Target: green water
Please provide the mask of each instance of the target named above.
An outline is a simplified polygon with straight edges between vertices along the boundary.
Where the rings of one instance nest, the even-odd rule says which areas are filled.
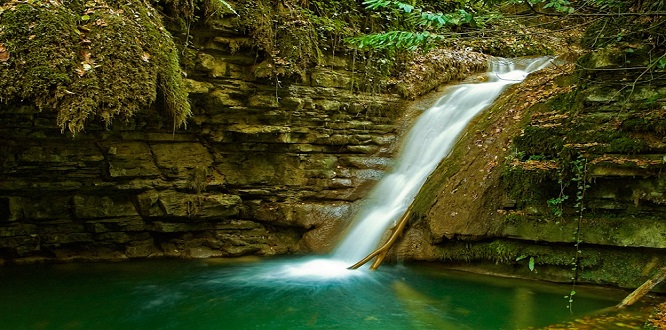
[[[356,271],[353,276],[322,279],[309,276],[292,277],[284,275],[281,269],[299,261],[281,259],[249,263],[222,263],[215,261],[156,260],[120,263],[13,266],[0,267],[0,329],[291,329],[310,328],[333,329],[516,329],[531,326],[541,326],[570,319],[578,315],[614,305],[618,298],[606,291],[596,295],[584,290],[578,290],[574,315],[570,314],[563,297],[571,288],[521,280],[503,279],[445,270],[436,265],[382,266],[378,272]]]

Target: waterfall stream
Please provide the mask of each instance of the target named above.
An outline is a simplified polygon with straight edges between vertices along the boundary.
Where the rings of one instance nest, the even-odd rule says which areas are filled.
[[[427,178],[442,160],[448,155],[459,136],[469,122],[496,99],[507,86],[521,82],[530,73],[548,66],[552,60],[549,56],[529,59],[492,59],[486,82],[457,84],[448,88],[436,103],[420,115],[406,137],[391,173],[381,179],[365,200],[360,211],[354,219],[337,248],[330,257],[305,260],[303,262],[282,264],[267,271],[250,271],[239,276],[245,279],[252,278],[293,285],[298,285],[311,281],[338,279],[365,274],[364,269],[356,270],[347,270],[350,266],[365,257],[377,248],[384,234],[406,211],[412,203]]]
[[[461,132],[474,117],[493,102],[507,86],[520,82],[530,73],[545,67],[552,61],[550,57],[512,60],[502,59],[493,59],[487,82],[472,84],[461,84],[450,87],[440,99],[420,116],[408,134],[398,157],[393,172],[383,178],[368,196],[362,209],[353,222],[349,230],[333,254],[332,259],[353,263],[363,258],[377,248],[383,235],[405,212],[412,203],[423,184],[442,159],[448,155]]]

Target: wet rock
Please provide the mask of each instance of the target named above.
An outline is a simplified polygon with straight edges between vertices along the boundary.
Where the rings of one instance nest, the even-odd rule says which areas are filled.
[[[130,199],[126,196],[97,196],[91,195],[85,196],[77,195],[72,198],[74,216],[79,219],[104,218],[135,216],[139,215]]]
[[[220,221],[226,218],[237,215],[239,212],[238,207],[241,201],[239,195],[202,193],[203,194],[194,194],[182,193],[174,191],[148,191],[137,196],[137,203],[140,213],[145,217],[161,217],[190,218],[196,220],[213,220]]]
[[[161,174],[155,163],[150,149],[147,143],[139,142],[133,143],[115,143],[103,144],[103,147],[106,149],[109,167],[108,168],[108,173],[110,177],[115,178],[144,177],[154,177]]]
[[[352,82],[352,78],[351,74],[343,71],[339,72],[331,70],[322,69],[315,71],[311,74],[311,81],[313,86],[322,87],[331,87],[336,88],[351,89]]]

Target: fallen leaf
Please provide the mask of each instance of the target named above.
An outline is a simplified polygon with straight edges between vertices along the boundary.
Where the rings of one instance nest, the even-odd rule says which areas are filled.
[[[142,56],[141,57],[144,62],[149,62],[151,55],[148,53],[144,52]]]
[[[1,45],[0,43],[0,62],[5,62],[9,60],[9,53],[2,43]]]

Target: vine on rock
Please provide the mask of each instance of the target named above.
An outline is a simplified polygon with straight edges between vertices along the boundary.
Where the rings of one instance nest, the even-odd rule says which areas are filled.
[[[573,313],[573,307],[574,297],[580,270],[580,261],[582,252],[580,246],[583,241],[581,239],[581,226],[586,208],[584,202],[586,190],[591,187],[587,182],[587,160],[583,155],[579,155],[577,159],[572,162],[574,176],[571,180],[576,183],[576,198],[574,206],[577,217],[577,223],[573,234],[573,238],[575,250],[575,254],[571,261],[571,264],[573,273],[571,278],[572,282],[572,288],[569,294],[564,298],[568,300],[567,308]]]

